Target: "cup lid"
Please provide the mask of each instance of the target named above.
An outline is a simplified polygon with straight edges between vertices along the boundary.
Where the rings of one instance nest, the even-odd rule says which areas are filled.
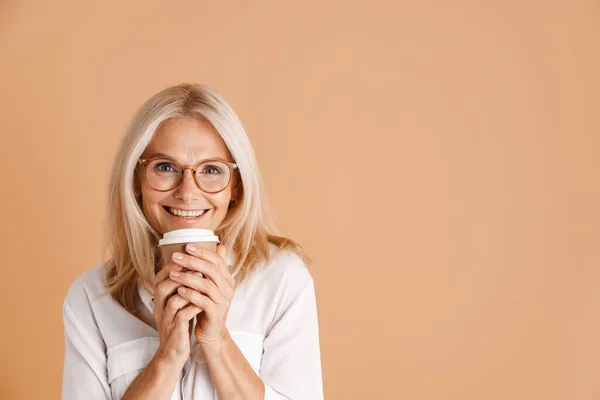
[[[205,242],[219,242],[218,236],[215,236],[213,230],[204,229],[200,229],[191,228],[187,229],[180,229],[168,232],[164,234],[162,239],[159,240],[159,246],[164,245],[178,243]]]

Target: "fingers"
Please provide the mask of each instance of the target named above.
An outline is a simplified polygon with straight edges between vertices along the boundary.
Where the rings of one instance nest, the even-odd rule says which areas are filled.
[[[176,264],[169,264],[161,269],[156,275],[155,277],[154,284],[156,286],[163,281],[168,278],[169,274],[169,272],[173,270],[178,271],[180,271],[184,268],[180,265]]]
[[[228,266],[227,267],[222,255],[225,255],[225,248],[222,244],[217,246],[217,253],[214,252],[208,249],[197,246],[194,246],[198,249],[192,251],[189,244],[186,247],[186,251],[190,254],[213,264],[217,267],[218,272],[220,272],[224,278],[230,275]]]
[[[184,267],[189,269],[193,271],[201,273],[211,280],[219,287],[224,287],[229,286],[218,269],[215,265],[205,260],[196,257],[191,255],[184,255],[181,253],[174,253],[174,257],[178,254],[182,255],[182,259],[176,260],[175,258],[174,261],[178,263]]]
[[[226,287],[234,288],[235,281],[225,264],[224,260],[217,254],[208,250],[198,246],[195,251],[187,250],[192,254],[173,253],[173,261],[178,264],[184,267],[201,273],[205,275],[215,283],[217,287],[222,289]],[[185,248],[189,250],[189,245]],[[179,259],[175,257],[182,257]]]
[[[181,286],[178,290],[178,296],[180,296],[199,308],[207,312],[207,316],[208,315],[216,316],[217,307],[220,307],[214,301],[207,296],[202,294],[195,290],[188,289]],[[223,304],[220,306],[228,306],[225,308],[229,309],[229,304]]]
[[[224,261],[226,254],[226,249],[224,245],[219,244],[218,246],[217,244],[217,253]]]
[[[162,321],[163,325],[165,323],[171,324],[175,321],[176,315],[178,312],[189,304],[189,301],[178,294],[175,294],[168,299],[164,312]]]
[[[174,271],[179,271],[183,270],[183,266],[173,263],[164,267],[156,274],[154,282],[154,303],[155,307],[154,312],[155,316],[160,317],[166,305],[168,298],[175,293],[179,284],[169,279],[169,272]]]
[[[178,311],[175,318],[177,324],[184,324],[186,327],[190,321],[199,313],[203,310],[193,304],[189,304]]]
[[[217,257],[218,263],[224,277],[233,289],[236,282],[234,277],[230,271],[230,266],[227,265],[225,261],[226,255],[226,249],[224,245],[217,245]]]
[[[225,263],[226,249],[224,245],[217,245],[217,253],[212,252],[207,250],[207,251],[201,253],[201,257],[217,265],[221,273],[230,286],[233,287],[235,286],[235,279],[231,273],[230,274],[229,266]]]
[[[228,287],[224,289],[228,293],[223,293],[212,280],[202,277],[199,272],[182,272],[172,271],[170,275],[170,279],[180,284],[180,286],[184,286],[206,295],[216,304],[225,304],[227,296],[232,295],[232,289]]]
[[[165,309],[167,302],[171,296],[176,292],[177,288],[182,285],[170,279],[165,279],[155,287],[155,294],[154,303],[155,311],[160,312]]]

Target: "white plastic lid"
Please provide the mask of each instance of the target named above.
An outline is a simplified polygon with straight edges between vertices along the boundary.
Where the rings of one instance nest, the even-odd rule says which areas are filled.
[[[159,240],[159,246],[164,245],[178,243],[205,242],[215,242],[219,243],[219,239],[218,236],[215,236],[213,230],[189,228],[191,229],[180,229],[168,232],[164,234],[162,239]]]

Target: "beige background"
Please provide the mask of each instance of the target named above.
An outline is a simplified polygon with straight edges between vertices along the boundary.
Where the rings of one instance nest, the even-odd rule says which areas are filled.
[[[0,334],[0,397],[7,399],[57,399],[60,395],[64,342],[60,307],[73,278],[98,264],[107,179],[113,154],[129,117],[147,97],[166,86],[185,81],[205,83],[220,91],[234,105],[250,135],[282,232],[304,244],[314,261],[311,269],[317,286],[325,393],[327,399],[600,399],[600,276],[599,233],[600,57],[600,4],[593,0],[533,1],[337,1],[141,2],[7,1],[0,6],[0,111],[3,222],[0,237],[4,275],[0,297],[2,314]]]

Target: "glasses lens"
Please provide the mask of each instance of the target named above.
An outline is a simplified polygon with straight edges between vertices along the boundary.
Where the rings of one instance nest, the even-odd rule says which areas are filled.
[[[165,191],[174,188],[179,180],[181,173],[181,169],[177,164],[167,160],[162,160],[153,160],[147,165],[146,174],[149,185],[155,189]]]
[[[218,161],[211,161],[201,165],[196,171],[196,179],[201,189],[207,192],[217,192],[223,190],[228,184],[230,179],[231,173],[228,165]]]

